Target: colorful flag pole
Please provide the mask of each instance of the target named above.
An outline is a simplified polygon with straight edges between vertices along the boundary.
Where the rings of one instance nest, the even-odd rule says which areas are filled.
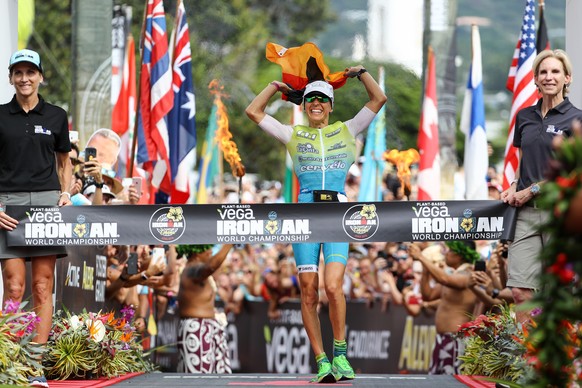
[[[358,194],[358,201],[382,201],[382,179],[385,161],[383,156],[386,148],[385,104],[380,110],[369,126],[364,149],[364,162],[362,168],[361,182]],[[379,67],[379,84],[383,92],[385,91],[385,78],[384,67]]]
[[[177,6],[176,21],[171,40],[174,46],[172,58],[172,64],[173,76],[172,87],[174,94],[174,104],[167,117],[169,142],[169,157],[171,176],[171,182],[170,203],[177,204],[183,204],[187,202],[190,196],[189,175],[194,165],[196,146],[196,134],[195,115],[196,111],[192,77],[190,37],[185,8],[183,2],[179,1]]]
[[[503,190],[508,189],[515,178],[519,160],[518,151],[513,145],[514,131],[516,115],[518,111],[526,107],[534,105],[538,100],[538,96],[537,89],[534,82],[534,76],[532,67],[536,54],[535,4],[535,0],[526,0],[526,2],[520,36],[515,49],[510,69],[506,86],[513,94],[510,116],[510,120],[508,132],[508,137],[505,152],[505,157],[503,173]]]
[[[433,200],[440,199],[440,169],[439,136],[436,83],[436,68],[433,48],[429,46],[428,50],[427,73],[424,97],[420,123],[418,142],[418,146],[420,158],[418,178],[418,200]]]
[[[293,167],[293,163],[291,158],[288,152],[286,150],[286,169],[284,185],[284,194],[285,202],[290,203],[295,203],[298,201],[299,189],[299,184],[298,179],[294,171]],[[293,104],[292,119],[292,125],[303,125],[304,119],[302,109],[300,105]]]
[[[472,46],[472,60],[470,68],[467,86],[461,118],[461,129],[465,135],[464,165],[465,177],[465,199],[470,200],[480,200],[488,198],[488,190],[486,177],[488,168],[488,156],[487,137],[485,127],[485,111],[483,95],[482,68],[481,48],[480,37],[478,26],[473,25],[471,34]]]
[[[207,127],[205,140],[202,146],[201,155],[201,159],[199,162],[199,169],[196,199],[196,204],[206,204],[208,203],[210,191],[214,183],[216,177],[219,173],[219,165],[221,161],[219,154],[218,142],[216,137],[216,133],[218,126],[216,97],[215,102],[212,108]]]
[[[165,13],[162,0],[148,0],[147,5],[144,31],[140,78],[140,93],[138,116],[138,140],[139,144],[137,158],[139,163],[149,164],[148,170],[151,174],[152,186],[159,188],[166,174],[170,172],[168,134],[166,116],[173,106],[172,75],[170,67],[170,58],[168,52],[168,41],[166,31]],[[163,188],[164,192],[169,192],[171,188]]]
[[[545,5],[543,0],[540,0],[539,4],[540,12],[540,16],[537,37],[536,44],[536,48],[538,53],[542,51],[551,49],[551,47],[548,35],[546,22],[545,21],[544,13]]]

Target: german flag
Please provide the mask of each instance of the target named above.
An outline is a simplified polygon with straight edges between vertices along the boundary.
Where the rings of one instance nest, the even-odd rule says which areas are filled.
[[[296,90],[302,91],[308,83],[318,80],[322,80],[326,81],[332,85],[335,90],[344,85],[347,79],[345,75],[345,70],[337,72],[331,73],[324,61],[323,54],[315,44],[310,42],[306,43],[299,47],[286,48],[275,43],[269,42],[266,47],[266,59],[281,66],[282,70],[282,82],[286,83]],[[287,99],[285,95],[283,95],[283,99]]]

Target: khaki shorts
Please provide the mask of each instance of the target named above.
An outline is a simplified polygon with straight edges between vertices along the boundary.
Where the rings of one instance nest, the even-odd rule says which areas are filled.
[[[7,230],[0,228],[0,259],[17,258],[25,258],[28,260],[33,257],[56,255],[58,259],[67,256],[65,247],[54,246],[30,247],[8,247],[6,239]],[[0,203],[6,206],[14,205],[29,206],[57,206],[60,195],[60,191],[44,191],[40,192],[18,192],[0,193]]]
[[[511,287],[531,289],[535,290],[540,288],[539,277],[542,267],[541,262],[538,257],[550,238],[549,233],[542,233],[538,231],[539,226],[547,222],[549,215],[546,211],[527,206],[523,206],[518,211],[514,240],[509,246],[508,255],[508,279],[507,286]]]

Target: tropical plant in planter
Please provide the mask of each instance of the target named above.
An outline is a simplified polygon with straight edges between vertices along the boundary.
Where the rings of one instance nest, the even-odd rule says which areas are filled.
[[[539,205],[549,212],[549,221],[541,227],[552,236],[540,255],[543,268],[540,278],[541,289],[534,296],[532,305],[541,307],[541,313],[535,318],[537,325],[529,332],[528,341],[532,343],[532,353],[535,357],[534,369],[536,373],[527,383],[527,387],[571,387],[582,381],[581,364],[582,346],[580,321],[582,323],[582,261],[580,257],[582,250],[582,211],[582,127],[579,122],[573,124],[574,137],[567,139],[558,136],[555,140],[555,156],[550,165],[550,171],[540,193]]]
[[[527,335],[527,328],[517,323],[513,307],[501,305],[498,313],[490,313],[478,316],[475,320],[462,325],[458,332],[458,336],[465,345],[464,355],[458,357],[462,362],[460,368],[461,374],[485,376],[501,381],[521,383],[525,382],[533,372],[528,362],[528,349],[525,339]]]
[[[5,304],[3,311],[0,311],[0,381],[5,384],[10,384],[22,386],[28,385],[28,377],[42,374],[42,367],[38,360],[39,360],[42,353],[42,347],[38,344],[31,342],[35,334],[34,331],[39,320],[35,313],[21,310],[26,304],[26,302],[21,304],[8,300]]]
[[[147,372],[154,371],[155,367],[149,360],[138,340],[139,339],[132,325],[134,310],[130,308],[126,308],[121,311],[123,315],[118,318],[112,313],[91,313],[84,311],[80,314],[72,315],[66,311],[59,311],[53,319],[53,327],[50,334],[43,360],[46,378],[57,380],[74,379],[87,379],[103,377],[112,377],[131,372]]]

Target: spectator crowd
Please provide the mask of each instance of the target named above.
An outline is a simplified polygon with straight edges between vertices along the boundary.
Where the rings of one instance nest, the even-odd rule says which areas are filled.
[[[460,308],[451,310],[460,323],[495,308],[499,304],[512,301],[511,292],[504,286],[507,279],[506,260],[507,244],[499,241],[475,241],[474,250],[485,265],[477,267],[474,262],[461,257],[461,265],[447,258],[452,249],[442,242],[413,243],[401,242],[380,242],[351,244],[343,285],[343,290],[347,300],[364,302],[369,306],[379,305],[382,311],[388,311],[390,304],[402,305],[410,315],[418,315],[424,311],[433,313],[460,296],[466,301]],[[166,314],[179,315],[180,276],[187,263],[187,257],[178,257],[168,246],[138,245],[134,246],[106,246],[103,253],[107,259],[107,284],[106,295],[108,308],[121,309],[127,305],[136,308],[136,328],[147,338],[148,326]],[[293,251],[290,244],[236,245],[212,276],[216,286],[216,301],[225,314],[237,314],[244,310],[246,301],[264,301],[269,304],[268,315],[271,320],[280,317],[280,304],[290,300],[299,301],[299,287]],[[136,180],[116,178],[114,169],[122,140],[111,130],[99,129],[91,137],[86,145],[97,149],[96,158],[86,158],[86,150],[81,151],[74,142],[70,157],[74,167],[70,191],[74,205],[144,204],[142,194],[147,195]],[[226,185],[224,195],[211,195],[210,202],[251,203],[283,203],[281,182],[260,182],[244,177],[240,192],[236,184]],[[384,180],[384,200],[403,200],[404,196],[398,179],[394,171],[388,171]],[[346,186],[346,193],[351,201],[357,200],[361,165],[356,164],[350,170]],[[488,175],[490,199],[499,199],[501,181],[495,169],[491,168]],[[323,283],[320,289],[320,304],[327,303]],[[436,314],[436,326],[443,325]],[[451,311],[447,311],[447,320],[451,319]],[[212,252],[220,250],[217,245]],[[138,264],[130,263],[133,258]]]

